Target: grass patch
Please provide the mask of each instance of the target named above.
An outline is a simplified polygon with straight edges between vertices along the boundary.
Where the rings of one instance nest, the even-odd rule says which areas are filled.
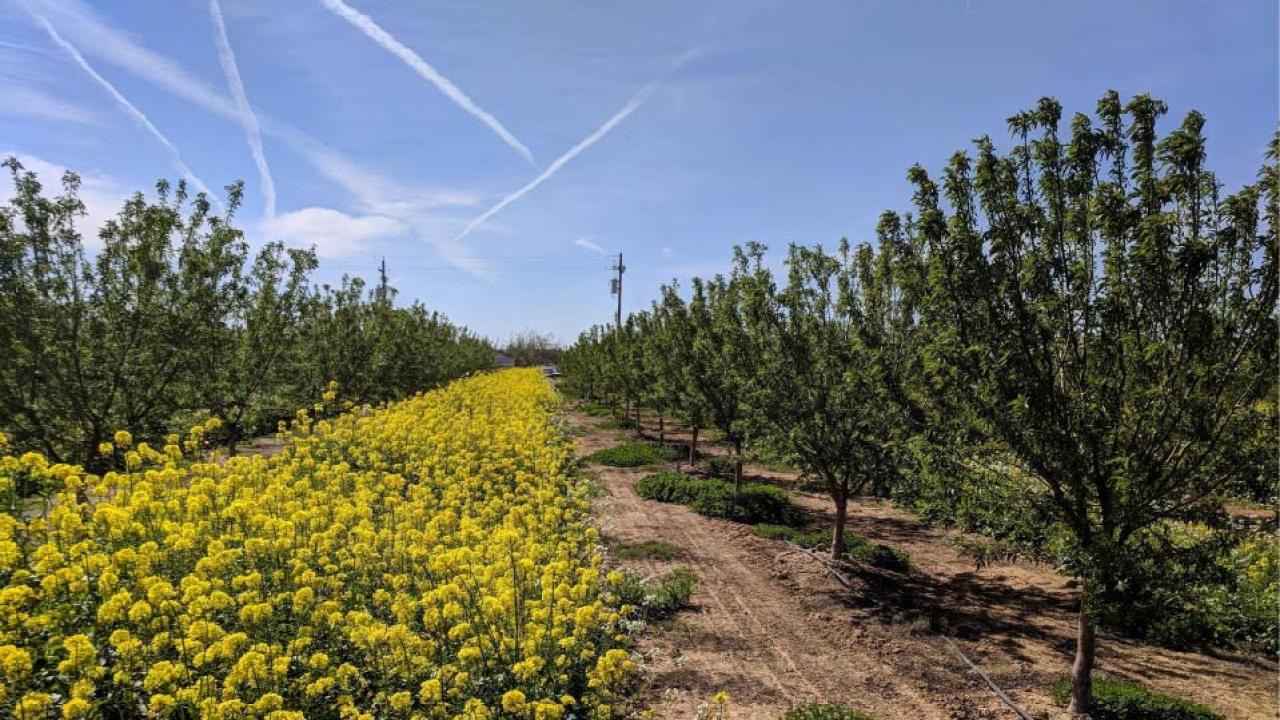
[[[871,716],[861,711],[840,704],[830,703],[809,703],[788,709],[782,716],[782,720],[874,720]]]
[[[831,540],[831,531],[819,530],[804,530],[788,526],[773,524],[760,524],[753,528],[754,534],[767,539],[771,539],[788,541],[805,548],[829,547]]]
[[[637,543],[620,544],[613,548],[614,555],[621,560],[661,560],[665,561],[679,559],[685,555],[684,551],[668,543],[658,540],[649,540]]]
[[[1092,691],[1093,705],[1089,715],[1096,720],[1225,720],[1223,716],[1202,705],[1154,691],[1144,686],[1095,676],[1092,681]],[[1070,678],[1063,677],[1053,687],[1054,700],[1063,705],[1068,705],[1070,697]]]
[[[700,478],[675,472],[664,472],[642,478],[635,486],[637,494],[647,499],[686,505],[699,514],[750,523],[794,524],[803,516],[792,503],[787,492],[774,486],[750,483],[744,484],[736,496],[732,484],[720,480]]]
[[[783,473],[789,473],[799,475],[803,473],[800,468],[782,459],[760,459],[757,464],[770,472]]]
[[[639,616],[646,621],[661,620],[688,606],[691,597],[697,586],[697,575],[692,569],[682,567],[658,577],[647,580],[639,573],[628,571],[620,573],[611,580],[610,588],[621,605],[630,605],[636,608]]]
[[[557,418],[555,422],[555,428],[564,438],[569,439],[585,435],[588,431],[586,428],[572,423],[567,418],[562,416]]]
[[[598,480],[594,475],[584,474],[581,480],[586,489],[586,495],[588,499],[593,500],[609,496],[612,494],[609,488]]]
[[[907,570],[910,566],[909,554],[883,544],[875,543],[846,529],[844,539],[847,558],[882,568],[899,572]],[[828,530],[806,530],[775,524],[761,524],[753,528],[753,532],[761,537],[788,541],[808,549],[830,547],[832,533]]]
[[[610,430],[619,430],[632,429],[636,427],[635,421],[630,418],[613,418],[603,421],[597,425],[597,429]]]
[[[1007,541],[979,536],[959,536],[952,541],[952,546],[956,548],[961,555],[973,561],[976,569],[980,570],[986,567],[991,566],[1010,564],[1016,561],[1020,556],[1018,549],[1011,543]]]
[[[586,415],[594,417],[606,417],[614,415],[617,411],[614,407],[600,403],[592,402],[583,404],[580,409]]]
[[[680,446],[670,445],[662,447],[649,443],[631,442],[600,450],[586,457],[587,461],[617,467],[640,467],[678,460],[685,455]]]

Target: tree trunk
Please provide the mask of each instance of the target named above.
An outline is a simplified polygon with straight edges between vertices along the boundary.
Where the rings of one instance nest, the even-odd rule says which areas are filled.
[[[848,496],[847,489],[836,487],[832,482],[832,496],[835,504],[836,512],[832,535],[831,550],[832,560],[839,561],[843,559],[845,547],[844,536],[847,517],[847,504]]]
[[[98,452],[98,447],[104,440],[100,431],[94,427],[86,437],[83,455],[83,466],[90,474],[101,475],[111,468],[113,459],[104,457]]]
[[[236,452],[236,446],[238,442],[240,434],[239,430],[238,423],[226,423],[227,432],[225,446],[227,450],[228,458],[233,457]]]
[[[1076,654],[1072,669],[1071,700],[1067,711],[1071,718],[1088,718],[1091,707],[1091,674],[1094,663],[1096,647],[1096,632],[1092,619],[1088,616],[1086,600],[1082,597],[1078,620],[1078,629]]]
[[[692,436],[689,448],[689,461],[690,465],[696,464],[697,458],[697,446],[699,429],[696,425],[692,429]]]
[[[659,447],[665,447],[665,420],[664,415],[660,413],[658,418],[659,438]]]
[[[735,497],[741,489],[743,478],[743,466],[741,454],[742,442],[740,439],[733,439],[734,459],[734,472],[733,477]]]

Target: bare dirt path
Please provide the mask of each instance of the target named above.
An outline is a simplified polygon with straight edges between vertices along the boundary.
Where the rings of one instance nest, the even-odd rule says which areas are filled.
[[[625,561],[627,566],[655,575],[681,565],[692,567],[700,576],[694,607],[646,634],[641,647],[648,660],[643,700],[662,718],[693,718],[697,707],[721,689],[731,693],[733,718],[769,720],[794,704],[810,700],[839,701],[863,709],[876,718],[1015,718],[952,652],[941,638],[950,636],[1022,707],[1041,718],[1065,718],[1046,689],[1070,668],[1075,598],[1065,579],[1050,568],[1023,564],[976,569],[950,545],[955,534],[927,527],[906,512],[871,499],[851,505],[851,528],[859,534],[909,552],[914,566],[910,573],[867,572],[856,575],[857,593],[843,588],[817,563],[777,542],[760,539],[740,524],[698,516],[684,507],[644,500],[634,494],[633,483],[649,471],[591,466],[609,493],[595,507],[605,538],[612,543],[663,540],[683,550],[686,556],[672,561]],[[1255,658],[1187,653],[1106,637],[1100,645],[1099,668],[1211,706],[1233,719],[1277,718],[1276,664]],[[583,456],[624,439],[632,433],[601,428],[603,420],[572,412],[566,419],[578,430],[578,453]],[[797,503],[815,514],[829,515],[829,500],[818,494],[796,492]],[[749,468],[756,478],[795,484],[795,474]],[[699,448],[708,453],[724,452],[709,444]]]

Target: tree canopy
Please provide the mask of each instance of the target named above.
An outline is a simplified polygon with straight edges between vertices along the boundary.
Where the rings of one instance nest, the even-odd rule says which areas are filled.
[[[912,212],[882,214],[874,247],[842,244],[833,256],[818,246],[791,246],[787,256],[787,282],[779,288],[757,243],[736,248],[729,275],[693,280],[687,300],[671,285],[649,313],[661,321],[587,335],[567,354],[575,371],[592,375],[591,392],[611,392],[630,357],[625,351],[596,352],[597,344],[646,344],[655,333],[675,362],[650,363],[677,414],[716,426],[737,451],[749,435],[780,445],[807,471],[823,479],[837,507],[832,553],[839,557],[846,499],[872,481],[917,492],[921,482],[943,483],[954,503],[1002,505],[981,510],[1007,524],[1038,526],[1022,534],[1081,584],[1081,603],[1070,712],[1087,713],[1097,623],[1123,615],[1152,583],[1171,548],[1170,523],[1219,518],[1224,494],[1270,495],[1277,472],[1277,257],[1280,252],[1280,136],[1271,140],[1258,181],[1229,194],[1206,165],[1205,118],[1194,110],[1162,137],[1157,127],[1166,104],[1142,94],[1126,103],[1109,91],[1090,114],[1077,114],[1064,124],[1061,105],[1049,97],[1007,121],[1014,142],[1005,153],[986,135],[951,157],[937,181],[922,166],[911,167]],[[938,478],[938,468],[954,469],[962,482]]]
[[[37,448],[52,458],[100,468],[106,460],[97,450],[118,429],[143,437],[160,437],[201,413],[218,417],[229,448],[248,434],[274,432],[277,422],[316,402],[330,381],[337,381],[351,402],[375,402],[410,395],[493,363],[491,346],[419,304],[396,308],[391,288],[367,292],[359,278],[344,278],[339,288],[312,285],[315,253],[267,242],[254,253],[233,220],[242,194],[239,183],[228,188],[227,212],[215,215],[204,195],[190,196],[184,184],[157,183],[154,199],[137,192],[87,245],[79,226],[85,213],[77,176],[68,172],[57,195],[50,195],[16,159],[7,160],[16,193],[0,210],[0,375],[0,426],[15,448]]]

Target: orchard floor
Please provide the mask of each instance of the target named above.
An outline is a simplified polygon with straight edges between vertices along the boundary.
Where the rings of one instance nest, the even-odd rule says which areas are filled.
[[[963,719],[1016,717],[953,652],[944,638],[950,637],[1019,705],[1038,718],[1064,718],[1066,713],[1054,704],[1047,688],[1070,667],[1074,633],[1074,595],[1066,579],[1048,567],[1020,563],[977,570],[950,545],[955,533],[927,527],[906,512],[872,499],[850,504],[850,528],[859,534],[909,552],[914,568],[907,574],[865,571],[852,575],[857,591],[845,589],[817,561],[778,542],[757,538],[745,525],[699,516],[681,506],[647,501],[634,494],[633,483],[652,470],[588,466],[608,492],[597,501],[596,512],[604,536],[609,543],[662,540],[682,550],[685,557],[670,561],[628,560],[621,564],[654,575],[682,565],[694,568],[700,578],[693,607],[645,632],[640,647],[646,659],[639,701],[661,718],[693,719],[697,708],[722,689],[730,694],[734,720],[775,720],[789,706],[806,701],[839,701],[862,709],[878,719]],[[1176,651],[1103,636],[1098,656],[1100,670],[1209,705],[1232,719],[1277,718],[1277,667],[1271,661],[1222,653],[1211,655]],[[606,420],[571,411],[565,419],[575,429],[578,453],[583,456],[633,436],[633,432],[602,428]],[[796,501],[813,514],[830,517],[830,502],[822,495],[795,491]],[[748,476],[794,485],[795,475],[748,467]],[[699,449],[711,455],[724,450],[709,443]],[[677,441],[688,441],[685,433],[667,433]],[[657,436],[647,419],[644,434]]]

